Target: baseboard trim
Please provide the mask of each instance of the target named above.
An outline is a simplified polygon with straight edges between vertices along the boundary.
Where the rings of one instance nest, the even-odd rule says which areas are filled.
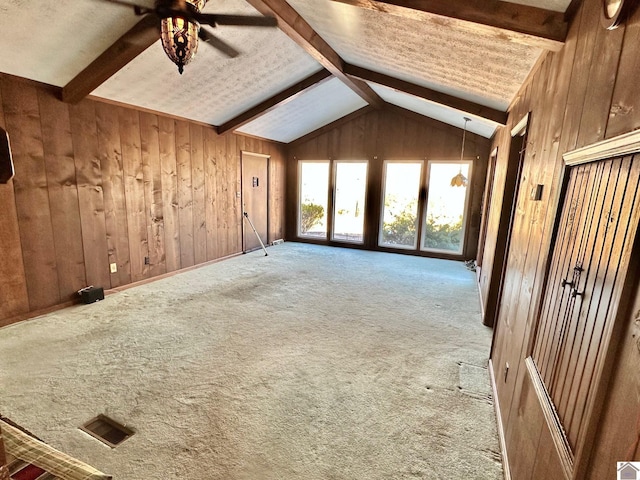
[[[20,314],[0,320],[0,328],[4,327],[20,322],[28,320],[57,311],[62,309],[67,308],[80,303],[80,298],[68,301],[48,307]]]
[[[235,253],[233,254],[199,264],[177,270],[125,285],[104,290],[105,295],[116,294],[134,287],[150,283],[182,273],[207,266],[241,255],[241,253]],[[79,298],[41,309],[23,313],[0,320],[0,328],[31,319],[73,306],[81,303]]]
[[[206,262],[183,268],[146,279],[105,290],[105,295],[109,295],[122,292],[131,288],[151,283],[163,279],[204,267],[218,263],[222,261],[242,255],[242,252],[239,252],[225,256],[212,260]]]
[[[525,361],[531,383],[537,396],[539,404],[544,415],[545,421],[557,451],[559,460],[566,480],[573,478],[574,458],[555,407],[532,357],[528,356]]]
[[[512,480],[507,451],[506,439],[500,411],[499,402],[492,360],[490,358],[488,367],[489,371],[496,418],[499,442],[502,460],[504,479],[507,480]]]

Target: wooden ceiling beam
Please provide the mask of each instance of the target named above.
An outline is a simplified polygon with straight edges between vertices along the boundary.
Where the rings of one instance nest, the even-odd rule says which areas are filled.
[[[323,69],[255,106],[232,119],[217,127],[217,133],[221,135],[229,131],[235,130],[255,119],[269,112],[278,107],[286,104],[305,92],[322,84],[333,77],[330,71]]]
[[[85,97],[148,48],[159,39],[157,27],[157,18],[153,15],[146,15],[138,23],[122,36],[88,66],[62,88],[62,101],[69,103],[77,103]]]
[[[387,13],[415,20],[453,26],[463,31],[477,32],[552,51],[559,51],[565,42],[568,26],[564,13],[498,0],[460,0],[456,1],[446,0],[331,0],[338,2],[375,11]]]
[[[284,0],[246,0],[263,15],[274,17],[278,20],[278,27],[332,74],[368,103],[377,107],[383,106],[384,102],[367,83],[346,75],[343,70],[344,61],[310,25]]]
[[[496,109],[485,106],[421,86],[417,85],[383,74],[360,67],[349,64],[345,64],[344,69],[345,73],[349,75],[360,79],[364,81],[368,81],[394,89],[429,101],[464,112],[502,125],[506,125],[507,119],[507,113]]]

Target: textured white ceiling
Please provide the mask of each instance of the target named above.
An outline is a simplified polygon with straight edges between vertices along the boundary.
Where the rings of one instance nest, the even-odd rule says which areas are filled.
[[[340,80],[334,78],[305,92],[286,104],[262,116],[240,128],[239,132],[275,140],[286,143],[290,142],[323,126],[341,118],[367,105],[365,101],[343,84]]]
[[[92,93],[96,96],[184,117],[215,125],[219,125],[323,68],[280,30],[253,29],[237,27],[217,27],[214,33],[243,53],[232,60],[206,44],[201,44],[194,59],[186,66],[183,74],[179,75],[176,67],[166,56],[159,41],[144,52]]]
[[[456,127],[461,128],[465,127],[464,116],[472,119],[467,125],[467,130],[487,138],[491,137],[495,131],[497,124],[481,118],[425,100],[421,98],[383,86],[372,83],[370,85],[382,99],[389,103]]]
[[[476,35],[464,34],[444,26],[423,23],[326,0],[288,0],[291,4],[347,62],[492,107],[505,109],[541,52],[524,46]],[[276,29],[220,27],[212,31],[243,53],[238,58],[229,59],[204,43],[181,77],[164,53],[159,41],[92,93],[96,96],[215,125],[220,125],[321,69],[320,65],[283,33]],[[64,86],[128,30],[139,21],[132,8],[100,0],[0,0],[0,29],[3,41],[0,71],[60,87]],[[364,102],[336,80],[325,83],[244,126],[241,131],[285,142],[305,134],[363,106]],[[454,125],[460,125],[460,113],[393,90],[375,86],[380,95],[389,102]],[[210,0],[203,11],[212,13],[258,14],[245,0]],[[520,3],[563,11],[571,0],[515,0]],[[152,6],[154,0],[137,0],[141,4]]]
[[[57,86],[64,86],[116,40],[140,20],[131,9],[102,0],[61,0],[36,2],[24,0],[1,0],[0,5],[0,29],[3,46],[0,58],[0,71]]]
[[[168,60],[159,41],[151,47],[92,93],[97,96],[192,119],[218,126],[321,69],[320,65],[278,29],[255,28],[222,26],[217,28],[203,27],[240,51],[241,55],[232,59],[225,56],[207,44],[200,43],[196,56],[185,68],[184,74],[179,76],[176,66]],[[257,15],[257,11],[243,0],[218,0],[207,3],[204,12]]]
[[[325,0],[289,0],[289,2],[338,53],[346,62],[494,108],[503,109],[507,107],[541,53],[539,49],[478,33],[461,32],[447,26],[407,19],[394,15]]]

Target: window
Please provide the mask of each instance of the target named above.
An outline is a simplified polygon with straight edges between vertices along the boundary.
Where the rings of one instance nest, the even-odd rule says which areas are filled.
[[[334,165],[334,204],[332,240],[362,243],[364,232],[364,213],[368,162],[360,162],[336,161]]]
[[[423,217],[422,250],[451,253],[462,254],[468,203],[468,184],[461,186],[452,186],[451,179],[460,173],[467,179],[471,177],[471,161],[456,161],[450,162],[430,161],[428,165],[428,183],[426,209],[425,216]]]
[[[408,249],[415,249],[417,245],[417,235],[418,201],[423,161],[411,162],[385,161],[384,166],[384,174],[382,216],[382,224],[379,237],[379,244],[383,246]]]
[[[322,239],[326,239],[327,235],[327,222],[328,202],[329,180],[329,161],[299,161],[299,173],[300,189],[298,219],[298,235],[302,237],[308,237]]]

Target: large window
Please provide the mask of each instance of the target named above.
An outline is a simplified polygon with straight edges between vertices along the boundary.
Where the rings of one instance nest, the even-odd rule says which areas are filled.
[[[370,166],[370,162],[365,160],[298,160],[298,217],[297,234],[299,238],[345,243],[373,245],[376,241],[378,246],[394,249],[459,256],[464,254],[466,226],[470,201],[470,191],[473,161],[417,160],[385,160],[381,164]],[[375,177],[379,178],[378,191],[372,192],[372,198],[376,198],[375,211],[371,212],[371,205],[365,205],[368,195],[367,188],[371,185],[370,170]],[[377,225],[371,229],[365,218]]]
[[[379,239],[379,245],[407,249],[413,249],[417,247],[418,202],[422,168],[423,162],[398,162],[386,161],[384,165],[383,203],[382,210],[382,222]]]
[[[468,203],[468,180],[471,174],[471,162],[461,161],[452,162],[430,161],[428,165],[428,180],[426,210],[423,219],[422,250],[461,254],[463,249],[467,207]],[[467,181],[452,185],[452,179],[461,174]]]
[[[329,180],[329,161],[299,161],[299,171],[300,191],[298,217],[298,235],[302,237],[308,237],[322,239],[327,239],[327,223]]]
[[[362,243],[364,232],[364,215],[367,172],[367,162],[361,162],[335,161],[334,166],[334,195],[332,240]]]

